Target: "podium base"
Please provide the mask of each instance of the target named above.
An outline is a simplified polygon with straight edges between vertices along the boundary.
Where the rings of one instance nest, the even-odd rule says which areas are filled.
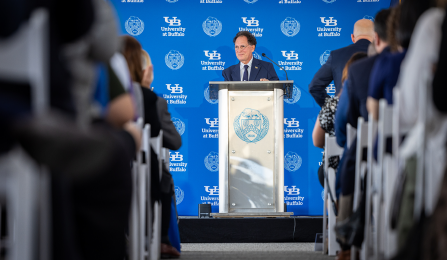
[[[234,213],[212,213],[209,215],[215,218],[291,218],[289,217],[295,213],[292,212],[238,212]]]

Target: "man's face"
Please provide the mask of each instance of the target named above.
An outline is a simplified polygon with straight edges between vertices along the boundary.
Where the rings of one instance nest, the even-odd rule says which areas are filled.
[[[245,64],[247,64],[251,59],[253,55],[253,51],[255,50],[255,46],[251,45],[249,45],[248,40],[246,36],[241,36],[236,39],[235,44],[235,49],[236,55],[239,61]]]

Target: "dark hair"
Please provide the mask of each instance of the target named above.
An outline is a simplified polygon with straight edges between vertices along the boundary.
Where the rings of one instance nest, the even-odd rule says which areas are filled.
[[[380,39],[388,43],[387,22],[390,15],[391,11],[390,9],[382,9],[376,14],[374,24],[374,29]]]
[[[123,42],[123,54],[127,62],[132,81],[136,82],[141,83],[143,78],[142,57],[142,47],[140,43],[134,37],[127,35],[122,36]]]
[[[431,1],[417,0],[404,0],[401,5],[401,13],[399,18],[399,22],[396,34],[397,39],[400,44],[403,48],[408,48],[410,43],[411,37],[416,24],[419,18],[425,11],[429,9],[432,5]]]
[[[399,25],[400,14],[401,10],[401,5],[397,5],[391,9],[391,13],[388,19],[388,23],[387,27],[388,33],[388,47],[389,45],[391,51],[396,53],[399,49],[400,44],[398,40],[397,39],[396,32]]]
[[[241,31],[237,33],[233,40],[233,43],[235,43],[235,42],[238,37],[245,36],[247,39],[249,44],[255,46],[256,46],[257,42],[255,37],[248,31]]]
[[[367,53],[363,52],[355,52],[347,62],[343,70],[342,75],[342,83],[344,83],[348,76],[348,72],[349,68],[354,62],[366,57],[367,57]]]

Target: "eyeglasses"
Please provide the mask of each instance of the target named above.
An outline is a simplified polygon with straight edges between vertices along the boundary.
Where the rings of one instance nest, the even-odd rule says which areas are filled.
[[[241,45],[239,46],[235,45],[235,50],[243,50],[247,47],[251,45],[244,46],[246,45]]]

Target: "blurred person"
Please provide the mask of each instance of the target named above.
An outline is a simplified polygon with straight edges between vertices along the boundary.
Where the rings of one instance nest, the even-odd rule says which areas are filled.
[[[279,79],[273,66],[274,65],[270,63],[265,61],[259,60],[253,57],[253,53],[256,47],[257,42],[255,37],[250,32],[246,31],[239,31],[233,39],[233,43],[235,44],[235,53],[238,60],[240,61],[239,64],[233,65],[226,69],[222,71],[222,75],[226,81],[269,81],[273,80],[275,81]]]
[[[430,190],[424,191],[424,210],[425,216],[431,215],[441,192],[441,184],[445,169],[446,144],[447,117],[438,111],[430,98],[420,99],[431,95],[433,78],[439,56],[442,33],[442,24],[445,17],[444,8],[430,8],[420,16],[419,12],[424,10],[413,10],[414,6],[426,5],[430,4],[410,1],[407,3],[413,5],[404,7],[405,1],[402,5],[401,17],[406,16],[417,21],[412,34],[408,37],[409,45],[405,59],[402,63],[399,77],[396,85],[399,89],[399,106],[395,108],[399,110],[399,128],[408,131],[399,149],[399,156],[405,166],[404,176],[406,180],[399,209],[399,217],[397,222],[398,240],[398,246],[401,251],[399,255],[404,256],[404,252],[414,245],[410,243],[411,231],[415,225],[414,220],[404,216],[410,212],[414,212],[414,188],[416,181],[416,165],[421,163],[426,175],[430,176],[429,180]],[[418,161],[417,153],[424,149],[424,161]],[[425,147],[423,148],[419,145],[422,135],[425,135]],[[445,1],[437,1],[438,6],[444,6]]]
[[[387,21],[390,13],[390,9],[382,9],[376,15],[374,23],[375,38],[374,41],[375,49],[378,55],[362,59],[355,62],[351,65],[348,71],[348,75],[344,91],[347,91],[347,97],[346,101],[349,108],[346,115],[346,123],[350,124],[353,128],[357,128],[357,120],[361,115],[368,122],[368,114],[366,108],[367,91],[369,86],[368,83],[371,71],[376,59],[384,52],[388,51],[386,42],[387,30]],[[348,222],[352,212],[353,197],[355,182],[355,168],[357,139],[355,138],[349,148],[344,151],[342,164],[340,164],[340,186],[341,190],[339,207],[344,209],[338,220],[340,220],[337,225],[341,226]],[[340,259],[349,259],[350,255],[350,246],[345,244],[343,240],[341,245],[343,249],[339,254]],[[360,215],[355,215],[355,217],[363,217]]]
[[[133,81],[140,86],[143,94],[144,112],[145,123],[150,123],[152,128],[152,123],[156,123],[163,131],[163,146],[175,150],[179,149],[181,145],[181,138],[171,120],[170,114],[167,110],[167,101],[158,96],[151,90],[151,86],[153,78],[153,67],[148,54],[146,56],[139,42],[134,38],[130,36],[123,36],[124,44],[124,54],[129,66]],[[169,223],[171,216],[171,198],[174,194],[174,186],[172,176],[162,163],[162,178],[159,180],[158,174],[151,174],[152,181],[151,184],[154,183],[151,188],[152,192],[154,198],[161,201],[162,205],[162,231],[161,258],[176,258],[181,255],[171,244],[168,234],[169,228]],[[157,165],[156,169],[152,166],[151,173],[158,173],[157,157],[151,148],[151,165]]]
[[[327,93],[326,88],[333,80],[336,90],[335,94],[337,96],[342,87],[341,79],[342,77],[342,73],[346,63],[355,52],[366,52],[369,45],[374,40],[374,26],[373,22],[367,19],[360,19],[354,25],[353,32],[351,35],[352,44],[348,46],[332,51],[326,62],[315,74],[309,86],[309,92],[321,108],[324,105],[325,99],[330,96]]]

